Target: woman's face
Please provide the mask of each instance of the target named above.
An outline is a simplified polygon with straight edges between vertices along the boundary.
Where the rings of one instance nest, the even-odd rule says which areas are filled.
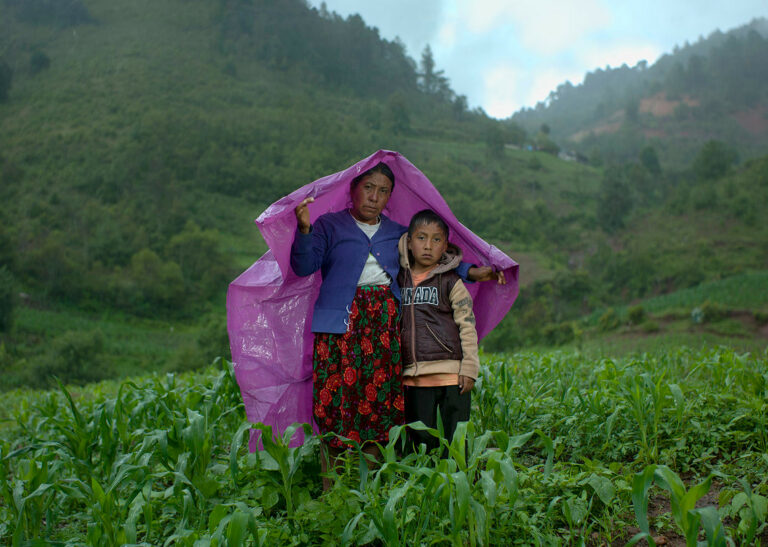
[[[379,216],[385,207],[390,197],[393,185],[388,177],[378,172],[374,172],[360,181],[351,191],[352,203],[352,215],[359,221],[368,224],[376,224]]]

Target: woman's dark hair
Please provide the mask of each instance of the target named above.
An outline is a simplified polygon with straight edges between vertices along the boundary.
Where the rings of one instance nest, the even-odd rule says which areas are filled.
[[[438,227],[444,231],[446,239],[449,237],[449,228],[446,222],[436,213],[430,209],[425,209],[418,212],[411,218],[408,229],[408,234],[410,238],[412,236],[417,227],[427,224],[436,223]]]
[[[395,178],[394,174],[387,164],[380,162],[378,164],[371,168],[354,178],[351,182],[350,189],[354,189],[359,183],[362,180],[366,177],[376,172],[380,173],[387,177],[392,183],[392,190],[394,190],[395,182]]]

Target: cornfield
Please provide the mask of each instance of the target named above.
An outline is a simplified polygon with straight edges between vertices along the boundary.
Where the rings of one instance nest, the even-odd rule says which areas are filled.
[[[683,348],[666,353],[597,360],[572,352],[483,355],[481,377],[474,390],[471,422],[459,426],[451,443],[441,440],[449,455],[403,452],[405,428],[395,427],[376,464],[368,465],[361,450],[349,450],[330,490],[322,492],[319,464],[319,439],[310,435],[302,447],[290,448],[287,443],[300,423],[277,435],[259,423],[265,450],[248,453],[249,429],[230,363],[219,362],[202,373],[160,376],[69,391],[7,393],[2,406],[8,418],[0,430],[0,539],[10,545],[73,544],[102,545],[508,545],[622,545],[674,537],[688,545],[739,545],[766,542],[768,501],[768,355],[738,354],[726,347],[695,351]]]

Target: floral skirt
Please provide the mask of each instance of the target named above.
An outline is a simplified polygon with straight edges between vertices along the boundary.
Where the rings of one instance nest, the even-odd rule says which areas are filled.
[[[387,443],[389,428],[404,423],[404,401],[401,371],[400,334],[397,301],[388,286],[359,286],[351,306],[348,330],[343,334],[315,333],[313,363],[313,412],[315,421],[322,433],[332,432],[358,442],[373,441]],[[329,441],[333,447],[342,448],[348,446],[336,437]]]

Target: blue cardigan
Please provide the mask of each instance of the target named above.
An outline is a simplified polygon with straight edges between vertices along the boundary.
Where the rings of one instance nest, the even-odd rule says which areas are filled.
[[[395,297],[400,301],[400,288],[397,282],[399,267],[398,241],[407,228],[382,214],[380,228],[370,240],[358,226],[348,210],[324,214],[317,219],[308,234],[303,234],[297,229],[292,246],[290,260],[293,271],[299,276],[308,276],[320,269],[323,280],[315,303],[311,327],[312,332],[333,333],[346,333],[350,307],[356,293],[357,282],[370,252],[392,279],[390,287]],[[456,272],[466,280],[470,264],[462,262]]]

